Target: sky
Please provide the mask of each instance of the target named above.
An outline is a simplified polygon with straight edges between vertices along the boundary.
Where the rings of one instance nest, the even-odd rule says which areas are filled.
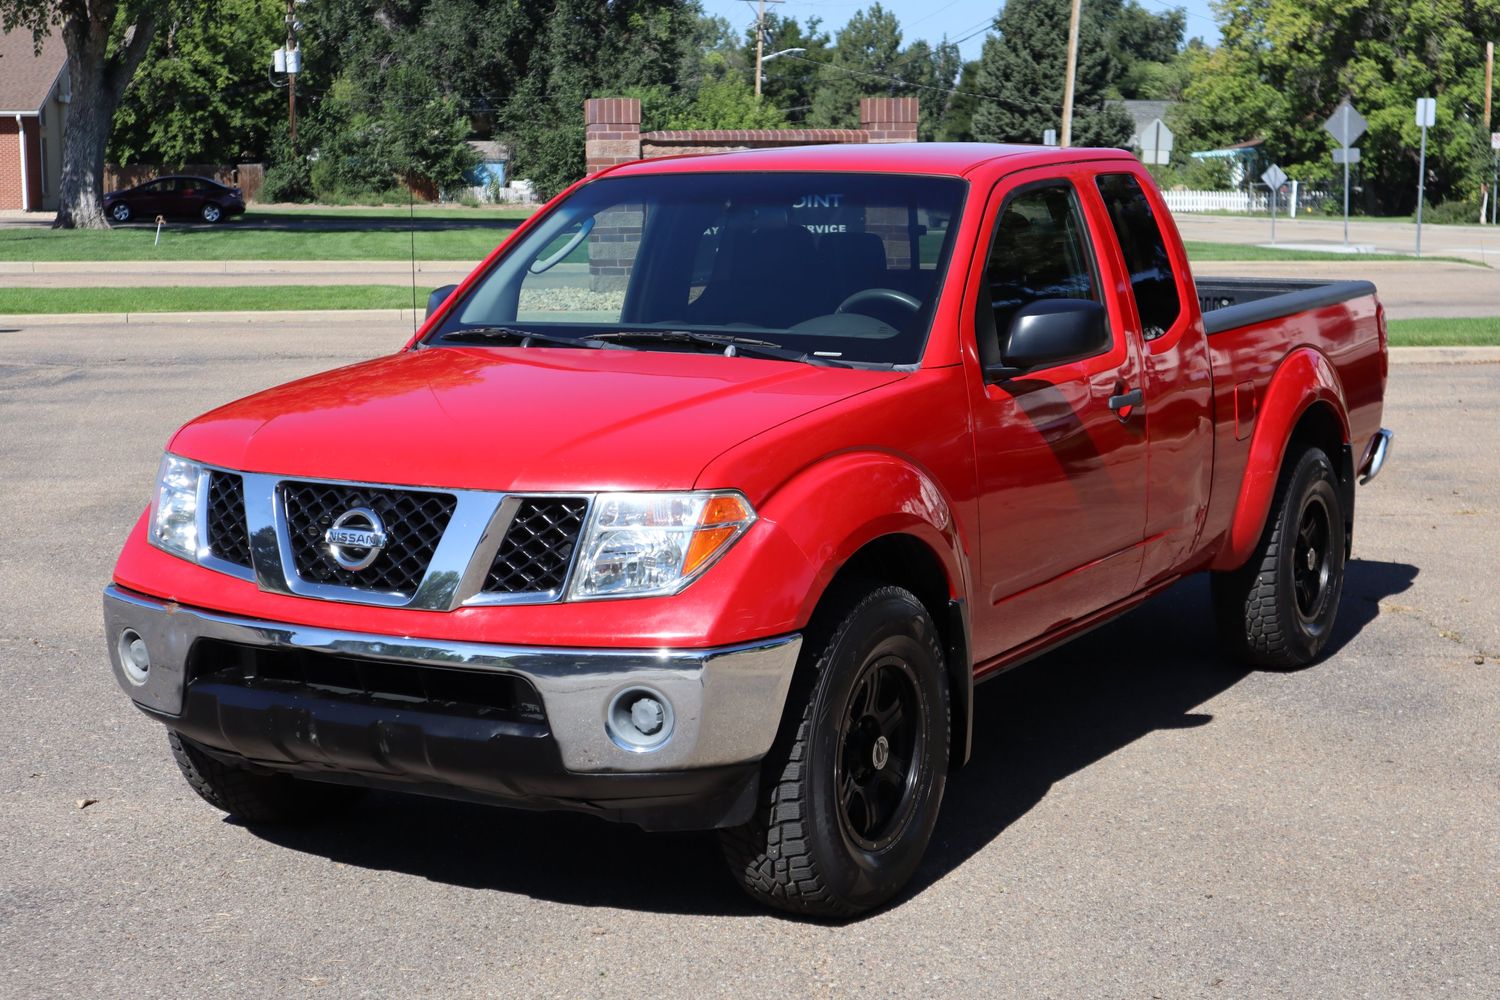
[[[946,36],[954,42],[971,35],[959,44],[965,60],[978,58],[985,34],[984,27],[1003,5],[992,0],[881,0],[883,6],[896,15],[902,26],[903,42],[907,44],[919,38],[935,43]],[[767,9],[803,22],[812,15],[823,19],[823,28],[833,34],[855,13],[874,0],[788,0],[779,4],[767,4]],[[1219,37],[1209,0],[1138,0],[1147,9],[1165,10],[1180,6],[1187,11],[1187,37],[1201,36],[1212,45]],[[756,20],[754,0],[700,0],[707,13],[725,17],[737,27],[747,27]]]

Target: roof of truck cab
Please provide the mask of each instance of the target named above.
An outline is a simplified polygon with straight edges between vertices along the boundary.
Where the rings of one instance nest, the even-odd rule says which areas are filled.
[[[689,154],[629,162],[606,172],[612,177],[667,173],[742,171],[822,171],[829,170],[962,176],[985,163],[1002,158],[1014,161],[1013,169],[1086,160],[1109,159],[1134,160],[1128,150],[1079,147],[1066,148],[1011,144],[914,142],[910,143],[859,143],[767,148],[703,154]]]

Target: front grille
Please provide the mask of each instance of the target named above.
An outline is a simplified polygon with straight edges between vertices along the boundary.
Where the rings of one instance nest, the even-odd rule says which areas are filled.
[[[250,545],[245,511],[243,478],[238,475],[215,471],[210,473],[207,509],[207,530],[209,547],[214,556],[224,561],[247,568],[251,565]]]
[[[282,485],[288,528],[297,573],[304,581],[374,591],[413,595],[424,576],[458,501],[452,494],[338,484],[287,482]],[[381,518],[388,538],[385,548],[371,565],[359,571],[348,570],[335,563],[324,542],[325,532],[342,513],[357,507],[369,508]]]
[[[397,707],[469,718],[507,719],[532,723],[545,722],[540,696],[529,681],[516,675],[389,662],[293,649],[276,649],[241,645],[219,640],[201,639],[192,646],[187,667],[188,684],[224,684],[253,689],[295,692],[352,703]]]
[[[508,594],[542,593],[559,590],[564,584],[583,524],[588,505],[587,499],[579,497],[536,497],[523,499],[487,574],[484,591],[489,593]]]

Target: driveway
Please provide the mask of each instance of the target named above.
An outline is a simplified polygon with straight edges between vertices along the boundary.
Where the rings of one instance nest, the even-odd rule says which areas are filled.
[[[1500,782],[1500,610],[1491,565],[1500,545],[1500,364],[1393,366],[1387,422],[1399,435],[1388,470],[1360,494],[1356,548],[1330,657],[1299,673],[1246,673],[1216,656],[1202,581],[1185,582],[1125,619],[979,688],[974,763],[951,782],[932,850],[910,893],[889,909],[844,927],[805,923],[756,910],[730,885],[707,835],[654,836],[582,817],[511,813],[462,804],[372,794],[346,822],[295,833],[241,827],[198,800],[174,772],[160,727],[133,710],[110,677],[101,643],[99,597],[121,540],[145,503],[161,447],[179,423],[232,396],[399,346],[402,325],[239,325],[214,338],[188,325],[0,329],[0,717],[0,996],[735,996],[1388,997],[1500,995]]]

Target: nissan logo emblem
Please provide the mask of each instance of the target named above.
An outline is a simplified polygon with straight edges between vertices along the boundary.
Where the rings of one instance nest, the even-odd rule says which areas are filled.
[[[329,555],[339,567],[350,571],[360,571],[372,565],[387,545],[388,539],[383,523],[377,514],[369,508],[361,507],[348,510],[339,516],[325,532],[324,537]]]

